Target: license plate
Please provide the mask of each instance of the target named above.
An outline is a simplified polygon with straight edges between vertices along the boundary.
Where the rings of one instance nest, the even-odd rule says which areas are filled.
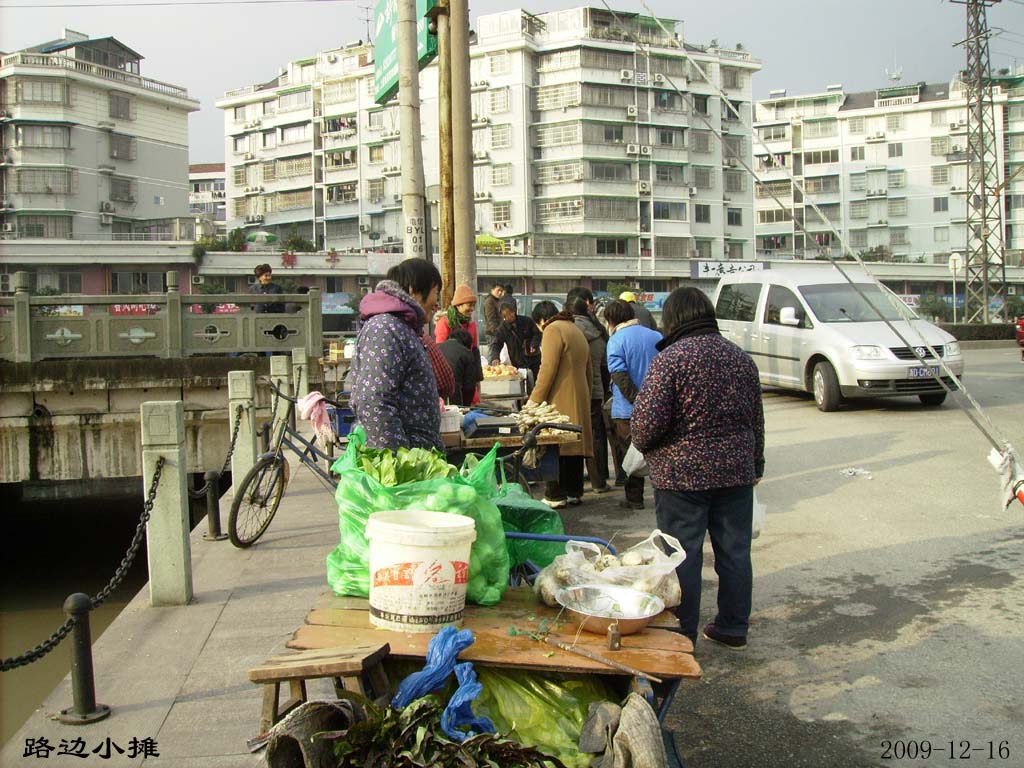
[[[935,366],[930,366],[926,367],[913,367],[909,369],[908,376],[910,378],[930,378],[938,376],[939,372],[939,367]]]

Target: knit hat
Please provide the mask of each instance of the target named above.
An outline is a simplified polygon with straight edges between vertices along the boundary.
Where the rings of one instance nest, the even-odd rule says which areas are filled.
[[[619,297],[620,300],[628,302],[636,302],[636,297],[634,293],[630,291],[623,291]]]
[[[455,291],[450,305],[456,307],[466,303],[471,303],[476,304],[478,298],[474,291],[467,285],[458,285]]]
[[[254,269],[255,276],[258,278],[264,274],[272,273],[272,269],[270,265],[266,263],[262,263],[264,264],[257,265]]]

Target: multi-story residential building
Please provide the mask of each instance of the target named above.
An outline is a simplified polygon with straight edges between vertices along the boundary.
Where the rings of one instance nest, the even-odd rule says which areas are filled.
[[[190,164],[189,169],[189,211],[197,221],[197,236],[222,238],[226,236],[226,216],[225,163],[208,163],[204,164]]]
[[[755,147],[757,234],[757,253],[764,258],[813,258],[839,255],[840,249],[829,224],[838,230],[854,252],[868,255],[875,260],[933,264],[947,264],[951,253],[965,250],[967,229],[967,137],[966,90],[957,78],[948,83],[895,85],[870,92],[848,93],[833,85],[821,93],[793,96],[778,91],[756,105],[756,132],[764,144]],[[1024,160],[1024,78],[1006,77],[994,90],[996,148],[1001,178],[1010,178]],[[1004,187],[1006,264],[1019,267],[1024,246],[1021,206],[1024,177],[1018,176]],[[804,195],[790,183],[789,173],[803,183]],[[813,200],[823,215],[819,216],[809,204]]]
[[[168,246],[141,247],[150,241],[192,241],[195,224],[188,205],[188,115],[199,107],[183,88],[141,76],[141,55],[110,36],[97,39],[66,29],[60,39],[2,56],[0,60],[0,258],[7,271],[12,265],[33,271],[35,286],[86,293],[163,291],[163,272],[176,263],[187,269],[188,251],[183,256]]]
[[[585,275],[603,279],[632,279],[651,289],[664,289],[690,274],[690,259],[752,259],[754,255],[753,189],[742,163],[750,164],[751,77],[761,65],[746,52],[683,44],[682,23],[584,7],[535,15],[517,9],[479,17],[471,53],[474,183],[478,234],[500,239],[511,256],[479,256],[480,275],[527,277],[526,290],[562,290]],[[373,48],[358,44],[291,63],[272,81],[228,92],[217,105],[225,111],[227,228],[265,229],[282,238],[294,231],[322,248],[346,252],[402,250],[400,129],[397,102],[374,104]],[[421,73],[423,151],[428,198],[438,198],[437,69],[432,64]],[[733,109],[722,103],[716,88],[722,88]]]

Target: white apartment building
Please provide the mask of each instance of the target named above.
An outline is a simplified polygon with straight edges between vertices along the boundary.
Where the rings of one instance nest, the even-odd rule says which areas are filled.
[[[682,23],[585,7],[534,15],[518,9],[479,17],[471,57],[475,197],[478,236],[499,238],[510,255],[479,255],[479,274],[529,276],[533,290],[556,290],[585,274],[610,279],[630,278],[655,291],[690,273],[690,259],[754,259],[753,185],[738,161],[751,162],[751,137],[709,84],[720,86],[748,125],[751,119],[751,77],[761,66],[748,52],[683,44]],[[400,130],[397,101],[375,105],[372,47],[358,44],[291,63],[273,81],[228,92],[217,105],[225,111],[227,226],[266,230],[285,238],[293,228],[321,248],[347,252],[402,250]],[[431,64],[421,72],[422,140],[427,190],[437,224],[437,67]],[[686,55],[702,67],[711,83],[704,81]]]
[[[196,219],[197,229],[197,238],[201,236],[221,238],[227,237],[226,218],[225,163],[206,163],[204,164],[190,164],[189,169],[189,212]]]
[[[966,249],[967,132],[966,91],[956,78],[949,83],[894,85],[871,92],[845,93],[841,86],[831,86],[822,93],[793,96],[778,91],[756,105],[756,131],[767,147],[755,146],[755,170],[760,180],[755,189],[757,252],[763,258],[814,258],[839,255],[840,247],[826,222],[808,205],[812,200],[847,241],[853,251],[883,260],[908,263],[946,264],[951,253]],[[1000,178],[1009,178],[1024,161],[1024,77],[1006,76],[994,90],[996,141]],[[1024,241],[1024,173],[1004,187],[1004,239],[1007,266],[1020,266]],[[802,182],[807,197],[792,187],[787,171]],[[793,222],[804,222],[807,237]]]

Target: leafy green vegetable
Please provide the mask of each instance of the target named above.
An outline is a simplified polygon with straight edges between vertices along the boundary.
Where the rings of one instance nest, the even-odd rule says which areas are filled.
[[[411,448],[399,448],[397,454],[388,449],[376,449],[359,446],[357,464],[361,470],[386,487],[392,487],[410,482],[451,477],[458,474],[458,469],[448,463],[444,455],[435,449]]]

